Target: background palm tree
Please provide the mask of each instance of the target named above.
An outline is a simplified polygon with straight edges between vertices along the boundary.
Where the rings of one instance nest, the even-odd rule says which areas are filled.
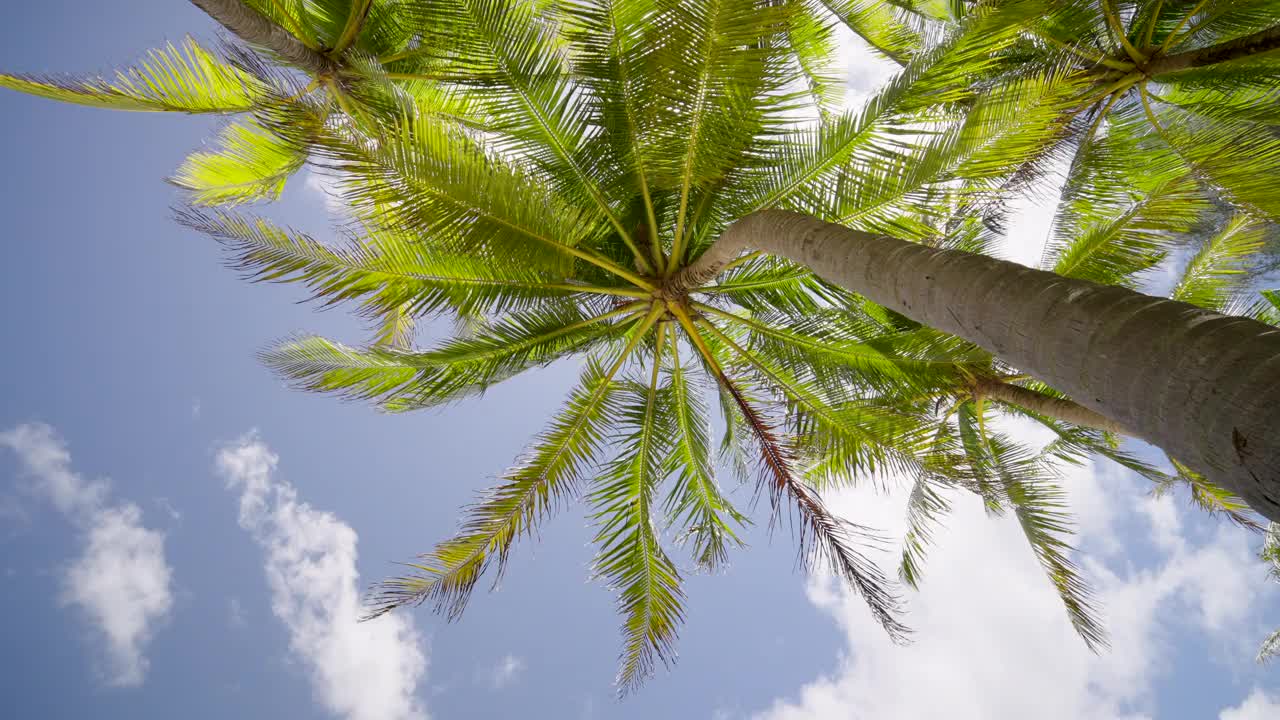
[[[1258,101],[1273,91],[1280,67],[1271,53],[1280,19],[1270,3],[1123,3],[1120,11],[1108,3],[979,2],[956,13],[942,40],[916,52],[902,78],[928,77],[930,74],[948,79],[931,97],[933,108],[967,105],[998,88],[1024,91],[1018,111],[1046,120],[1034,134],[1038,142],[1021,142],[1000,156],[1024,153],[1022,170],[1006,177],[1004,191],[1014,190],[1042,172],[1046,161],[1065,150],[1074,154],[1067,185],[1073,211],[1059,216],[1058,235],[1050,253],[1060,274],[1101,283],[1133,282],[1132,273],[1153,267],[1186,242],[1211,200],[1225,200],[1252,223],[1271,222],[1275,188],[1269,180],[1280,157],[1273,103]],[[1212,318],[1178,305],[1145,305],[1141,296],[1058,282],[1046,276],[1019,274],[1019,282],[994,283],[1004,294],[985,294],[979,315],[968,317],[953,300],[984,277],[982,288],[992,288],[991,279],[1012,279],[1021,269],[1004,263],[978,263],[773,212],[744,222],[719,248],[704,255],[693,280],[714,274],[720,265],[744,250],[765,250],[809,266],[827,278],[937,328],[969,338],[1126,430],[1185,458],[1199,472],[1245,498],[1261,514],[1280,516],[1280,450],[1270,441],[1277,419],[1265,389],[1275,384],[1266,362],[1280,351],[1275,334],[1261,326]],[[1149,29],[1163,47],[1149,48],[1143,57],[1082,63],[1079,43],[1053,42],[1055,32],[1073,37],[1093,28],[1101,44],[1110,32],[1117,39]],[[1004,308],[1047,307],[1051,296],[1064,311],[1061,342],[1020,349],[1020,330],[1044,318],[1019,317],[1012,324]],[[919,155],[907,166],[924,173],[946,172],[958,145],[919,146]],[[1204,345],[1214,348],[1235,347],[1232,364],[1196,348],[1195,338],[1216,337]],[[965,51],[970,38],[989,38],[987,59],[974,59]],[[886,275],[874,265],[892,257],[897,264],[912,262],[910,271]],[[905,237],[895,228],[862,227],[839,214],[834,222],[877,233]],[[1181,363],[1151,362],[1169,348],[1181,353]],[[1151,318],[1127,318],[1118,308],[1143,309]],[[1126,63],[1124,84],[1113,82],[1114,66]],[[1127,52],[1127,40],[1115,39],[1113,53]],[[1087,351],[1104,336],[1112,347]],[[809,217],[824,217],[807,207],[795,207]],[[1131,23],[1127,29],[1117,24],[1116,11]],[[926,296],[939,300],[921,314]],[[992,335],[991,328],[1013,329],[1012,334]],[[1074,348],[1072,358],[1049,348]],[[1115,343],[1126,335],[1128,355]],[[1196,22],[1186,34],[1177,25]]]
[[[933,519],[947,508],[942,487],[969,489],[1018,518],[1086,642],[1104,642],[1084,586],[1070,560],[1065,517],[1052,462],[1101,452],[1159,479],[1167,477],[1110,447],[1105,432],[1146,432],[1130,421],[1081,406],[1025,376],[1044,368],[989,341],[986,350],[908,319],[932,287],[929,326],[976,335],[944,315],[987,316],[946,288],[972,286],[972,274],[922,275],[924,292],[900,303],[890,285],[913,278],[906,265],[872,253],[845,290],[824,281],[834,263],[873,245],[900,258],[978,258],[997,234],[1005,200],[1062,141],[1052,129],[1070,121],[1091,78],[1008,71],[1044,4],[1012,2],[912,21],[914,5],[830,4],[837,17],[899,56],[903,73],[863,108],[842,112],[829,75],[833,17],[815,3],[612,1],[543,4],[493,0],[435,0],[431,2],[248,3],[255,15],[219,16],[228,3],[199,3],[244,39],[307,71],[313,59],[275,32],[280,28],[328,64],[302,82],[245,51],[230,49],[223,61],[193,45],[181,65],[175,52],[114,80],[56,81],[0,76],[3,84],[56,98],[122,108],[252,113],[225,133],[222,150],[191,157],[177,176],[199,205],[226,205],[278,195],[285,177],[308,159],[335,174],[353,218],[346,245],[332,247],[259,218],[195,208],[180,218],[224,242],[243,271],[257,279],[306,283],[324,303],[352,302],[377,325],[373,344],[362,349],[315,337],[292,338],[263,354],[268,364],[302,388],[373,401],[391,412],[438,406],[559,358],[581,357],[583,376],[564,407],[498,485],[469,507],[460,533],[415,562],[416,573],[383,584],[373,613],[420,601],[456,616],[487,569],[499,576],[515,540],[570,498],[583,498],[598,529],[597,573],[618,591],[624,622],[621,685],[628,689],[671,655],[682,607],[681,573],[662,539],[688,541],[697,567],[712,569],[726,556],[745,517],[717,486],[709,435],[712,392],[728,429],[721,445],[740,478],[753,467],[776,512],[793,512],[808,559],[821,558],[848,580],[891,634],[903,634],[891,587],[858,548],[867,531],[827,512],[820,490],[894,469],[913,475],[912,524],[900,575],[914,584]],[[1180,234],[1191,226],[1173,197],[1186,172],[1075,176],[1051,256],[1061,273],[1119,284],[1164,256],[1130,251],[1139,238]],[[986,427],[989,399],[1054,427],[1060,440],[1037,454]],[[1178,297],[1216,302],[1216,258],[1250,253],[1239,227],[1207,251]],[[453,318],[459,332],[428,350],[411,349],[415,320]],[[1214,509],[1243,509],[1200,478]],[[1048,288],[1060,282],[1020,269],[1012,277]],[[1119,122],[1103,137],[1118,148],[1129,141]],[[1117,199],[1148,186],[1137,212]],[[744,237],[778,256],[743,253]],[[815,254],[805,238],[838,240]],[[996,78],[975,94],[973,77]]]
[[[333,116],[378,112],[378,108],[392,104],[379,58],[392,58],[418,47],[417,36],[396,20],[395,3],[384,0],[308,0],[299,3],[276,0],[192,0],[244,44],[266,53],[264,57],[237,44],[224,44],[218,53],[188,38],[179,46],[170,45],[150,51],[140,64],[116,71],[114,76],[31,76],[0,74],[0,85],[57,100],[116,110],[240,115],[222,130],[213,148],[193,152],[170,180],[191,193],[191,201],[209,206],[278,198],[288,179],[307,162],[305,153],[282,142],[255,119],[254,113],[307,99],[313,107],[326,107]],[[399,95],[414,93],[415,83],[401,83],[394,91]],[[368,82],[370,74],[384,82]]]

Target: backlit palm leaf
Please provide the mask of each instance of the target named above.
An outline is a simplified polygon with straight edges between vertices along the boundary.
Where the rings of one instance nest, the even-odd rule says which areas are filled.
[[[1170,294],[1171,298],[1214,310],[1224,309],[1229,300],[1240,292],[1249,279],[1247,265],[1249,258],[1262,248],[1266,226],[1246,216],[1235,216],[1205,242],[1188,262],[1181,278]]]
[[[479,497],[466,513],[458,534],[411,564],[415,574],[383,581],[372,596],[369,612],[374,616],[407,604],[433,603],[438,611],[456,619],[463,611],[477,581],[495,563],[499,580],[514,540],[531,531],[535,523],[578,492],[580,483],[592,467],[607,438],[611,421],[620,409],[619,387],[607,370],[594,363],[589,365],[565,406],[514,466],[503,475],[503,483]]]
[[[729,546],[742,544],[734,530],[735,525],[740,526],[747,521],[722,493],[714,476],[713,458],[710,451],[710,431],[707,418],[708,410],[699,388],[695,386],[681,365],[678,344],[672,334],[670,391],[666,396],[670,406],[665,412],[674,420],[674,450],[670,455],[666,472],[675,475],[676,480],[667,497],[664,508],[683,539],[691,542],[695,563],[700,568],[712,571],[725,562]]]
[[[220,135],[217,149],[193,152],[177,170],[170,182],[190,192],[192,203],[200,205],[234,205],[246,202],[277,199],[283,191],[286,180],[304,164],[305,156],[253,122],[239,122],[227,126]]]
[[[624,385],[614,441],[619,448],[617,456],[600,473],[588,498],[597,531],[594,539],[599,549],[594,562],[594,570],[618,595],[619,610],[623,616],[623,648],[617,682],[621,692],[627,692],[652,673],[656,662],[668,663],[673,660],[677,627],[683,620],[683,596],[680,574],[661,546],[657,528],[656,487],[665,473],[663,459],[671,454],[674,420],[667,411],[671,404],[662,397],[672,390],[660,385],[661,342],[655,349],[652,373],[646,381],[633,381]]]
[[[585,318],[573,306],[537,313],[511,314],[501,322],[489,324],[468,336],[451,339],[432,350],[413,352],[378,347],[360,351],[317,337],[300,338],[282,343],[262,354],[263,361],[299,388],[334,393],[345,398],[375,401],[388,412],[400,412],[436,406],[468,396],[531,368],[548,364],[571,353],[586,350],[626,328],[629,323],[608,323],[609,318],[629,312],[630,308]]]
[[[66,102],[118,110],[147,111],[168,111],[192,113],[237,113],[252,109],[266,94],[266,88],[258,78],[220,59],[188,37],[180,46],[169,45],[153,51],[135,67],[118,71],[114,77],[77,77],[31,76],[0,74],[0,86]]]

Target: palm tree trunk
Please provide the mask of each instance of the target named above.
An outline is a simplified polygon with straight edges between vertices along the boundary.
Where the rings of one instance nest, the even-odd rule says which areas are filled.
[[[288,63],[313,75],[320,75],[333,70],[333,63],[323,54],[309,48],[283,28],[240,0],[191,0],[191,2],[244,42],[270,50]]]
[[[1136,438],[1138,435],[1124,426],[1101,414],[1072,401],[1041,393],[1034,390],[994,380],[978,381],[973,389],[975,397],[985,397],[999,402],[1018,406],[1029,411],[1078,426],[1096,429]]]
[[[1248,36],[1211,46],[1157,58],[1152,61],[1145,69],[1146,75],[1154,77],[1162,74],[1234,60],[1250,56],[1274,51],[1280,49],[1280,26],[1274,26]]]
[[[1258,514],[1280,521],[1280,330],[1249,319],[1225,316],[1179,302],[1147,296],[1121,287],[1102,286],[975,254],[935,248],[860,232],[789,211],[767,210],[736,221],[706,253],[670,283],[667,292],[678,292],[718,273],[727,261],[747,248],[766,251],[806,266],[823,278],[936,329],[967,339],[1161,448],[1207,478],[1243,498]]]

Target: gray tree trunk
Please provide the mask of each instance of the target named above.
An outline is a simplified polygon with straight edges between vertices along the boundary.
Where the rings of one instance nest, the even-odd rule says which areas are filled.
[[[1212,46],[1188,51],[1154,59],[1145,68],[1146,74],[1153,77],[1163,74],[1229,61],[1273,51],[1280,49],[1280,26],[1275,26],[1247,36]]]
[[[974,389],[975,397],[980,396],[1008,404],[1016,405],[1029,411],[1078,426],[1101,430],[1131,437],[1139,437],[1136,433],[1103,415],[1072,401],[1043,394],[1034,390],[998,381],[984,381],[977,384]]]
[[[823,278],[929,326],[967,339],[1161,448],[1213,482],[1237,494],[1261,515],[1280,522],[1280,330],[1249,319],[1225,316],[1179,302],[1148,296],[1120,287],[1102,286],[983,256],[866,234],[789,211],[767,210],[737,220],[703,256],[669,283],[669,292],[679,292],[714,276],[728,261],[746,249],[758,249],[803,264]]]
[[[325,55],[309,48],[283,28],[240,0],[190,0],[193,4],[205,12],[229,31],[246,43],[270,50],[287,63],[311,74],[318,75],[331,71],[335,66]]]

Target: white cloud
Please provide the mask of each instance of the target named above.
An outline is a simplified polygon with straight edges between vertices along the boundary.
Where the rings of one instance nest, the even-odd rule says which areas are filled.
[[[758,716],[764,720],[816,720],[820,718],[891,718],[911,720],[944,716],[958,720],[1137,718],[1150,710],[1152,682],[1162,671],[1175,632],[1204,631],[1221,640],[1264,601],[1255,581],[1261,576],[1242,530],[1224,527],[1203,544],[1194,545],[1179,535],[1153,567],[1132,569],[1133,558],[1119,555],[1111,566],[1094,557],[1085,559],[1085,569],[1099,594],[1113,649],[1094,656],[1074,634],[1060,602],[1028,548],[1014,518],[988,518],[975,497],[956,496],[955,507],[928,558],[920,591],[910,595],[908,622],[916,632],[913,645],[895,647],[868,615],[863,602],[827,580],[810,584],[810,600],[832,615],[847,637],[847,652],[832,673],[803,686],[796,697],[780,699]],[[1140,497],[1135,486],[1118,473],[1101,473],[1088,466],[1069,470],[1063,484],[1073,496],[1094,499],[1073,505],[1091,545],[1117,541],[1119,528],[1151,518],[1152,530],[1169,530],[1161,512],[1139,512],[1127,498]],[[880,528],[892,537],[902,537],[904,496],[881,497],[861,489],[832,497],[833,508],[857,522]],[[884,566],[892,573],[897,555],[885,555]],[[1096,508],[1109,505],[1113,511],[1098,517]],[[1242,665],[1252,658],[1240,652]]]
[[[355,531],[331,513],[320,511],[299,499],[295,487],[274,477],[278,457],[261,441],[251,435],[220,451],[216,461],[230,488],[240,493],[239,521],[264,550],[266,574],[271,593],[273,613],[288,629],[292,654],[308,668],[312,689],[318,701],[333,714],[352,720],[423,720],[427,715],[417,695],[417,688],[426,671],[427,661],[412,621],[407,615],[389,615],[372,622],[358,623],[361,612]]]
[[[1152,498],[1138,505],[1138,510],[1145,515],[1152,529],[1155,543],[1162,549],[1172,551],[1183,545],[1181,534],[1182,526],[1172,494],[1167,493],[1157,497]]]
[[[523,659],[511,654],[506,654],[488,674],[488,683],[495,689],[500,689],[506,687],[516,680],[523,672],[525,668],[525,663]]]
[[[1224,709],[1219,715],[1219,720],[1273,720],[1280,716],[1280,697],[1273,697],[1256,688],[1239,706]]]
[[[0,434],[0,445],[13,449],[22,462],[25,474],[33,481],[33,491],[45,497],[85,534],[85,549],[63,575],[62,602],[77,606],[103,638],[106,656],[104,679],[113,686],[136,686],[142,684],[149,665],[144,652],[157,626],[167,618],[172,607],[171,570],[164,557],[164,533],[142,526],[142,511],[133,503],[108,504],[110,490],[107,481],[88,481],[71,470],[71,456],[53,428],[43,424],[25,424]]]
[[[304,184],[307,189],[319,194],[322,198],[329,214],[336,217],[343,217],[349,215],[350,209],[342,197],[337,178],[333,175],[314,169],[308,169]]]
[[[171,571],[164,558],[163,533],[142,527],[140,509],[130,502],[116,507],[103,509],[95,515],[84,553],[69,568],[63,593],[64,601],[80,607],[106,637],[110,664],[110,683],[133,687],[142,683],[149,664],[143,653],[156,624],[167,616],[172,606]]]
[[[835,23],[835,38],[836,58],[833,69],[838,72],[842,71],[845,78],[842,109],[847,110],[859,108],[890,79],[897,75],[901,68],[895,63],[871,51],[864,40],[857,36],[842,23]]]
[[[1023,194],[1013,199],[1009,204],[1009,218],[1003,251],[1003,258],[1029,267],[1039,268],[1049,244],[1057,202],[1066,179],[1067,160],[1060,160],[1047,166],[1045,176],[1034,181]]]
[[[49,499],[59,511],[74,518],[90,517],[105,505],[110,489],[105,481],[88,481],[70,469],[71,457],[64,444],[52,427],[41,423],[22,424],[0,435],[0,444],[15,450],[23,464],[25,472],[36,484],[35,490]]]

